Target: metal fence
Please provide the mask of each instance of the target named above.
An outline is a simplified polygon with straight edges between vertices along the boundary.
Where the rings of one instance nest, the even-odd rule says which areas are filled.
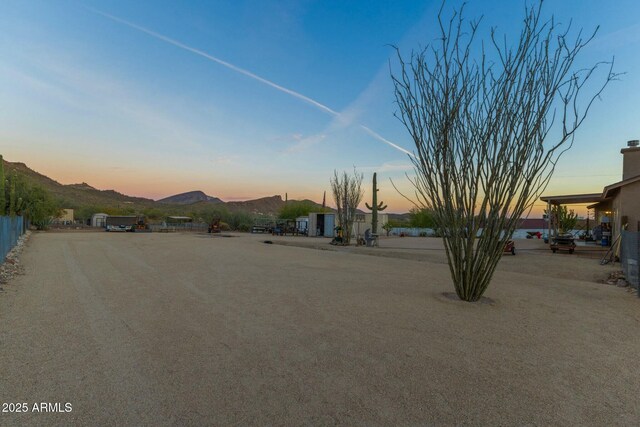
[[[21,216],[16,216],[12,217],[8,216],[0,216],[0,263],[2,263],[8,253],[16,244],[20,236],[26,231],[27,223]]]
[[[150,229],[155,232],[169,231],[182,232],[207,232],[209,225],[205,223],[163,223],[161,224],[149,224]]]
[[[435,230],[428,228],[421,228],[399,227],[395,227],[390,230],[390,235],[397,236],[404,235],[402,236],[420,237],[435,236]],[[379,233],[384,233],[384,231],[379,231]]]
[[[627,282],[632,286],[639,290],[638,294],[640,298],[640,278],[639,265],[640,243],[640,232],[632,232],[624,230],[622,231],[621,244],[621,262]]]

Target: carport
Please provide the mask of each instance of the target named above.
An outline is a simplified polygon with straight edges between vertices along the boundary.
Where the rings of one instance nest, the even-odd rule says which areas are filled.
[[[558,223],[557,218],[553,218],[551,206],[557,206],[577,204],[587,204],[598,203],[603,201],[602,193],[591,193],[589,194],[563,195],[555,196],[543,196],[539,199],[547,203],[547,210],[548,216],[547,220],[548,228],[548,235],[550,240],[551,238],[553,229],[553,236],[558,236]]]

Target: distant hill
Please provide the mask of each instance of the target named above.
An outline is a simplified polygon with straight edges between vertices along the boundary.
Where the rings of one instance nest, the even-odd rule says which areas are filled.
[[[243,201],[234,201],[225,203],[226,207],[231,211],[243,211],[258,215],[277,215],[287,202],[285,202],[279,194],[274,196],[261,198],[253,200]],[[322,208],[322,205],[307,199],[301,201],[315,205],[319,212]],[[294,200],[290,200],[289,202],[294,202]]]
[[[51,193],[52,196],[57,199],[64,208],[69,208],[78,209],[84,206],[93,206],[107,208],[121,208],[126,206],[136,210],[141,210],[153,207],[155,203],[153,200],[139,197],[133,197],[122,194],[112,190],[99,190],[85,183],[64,185],[27,167],[24,163],[4,161],[5,175],[7,175],[14,172],[24,177],[29,181],[41,186]]]
[[[192,191],[172,196],[156,201],[146,198],[129,196],[112,190],[99,190],[86,183],[64,185],[27,167],[24,163],[4,161],[5,174],[16,173],[24,177],[29,181],[45,188],[54,198],[58,200],[62,208],[76,209],[76,218],[86,218],[95,212],[118,213],[148,213],[156,218],[165,215],[185,215],[197,217],[219,207],[232,212],[245,212],[256,215],[266,215],[273,216],[277,215],[286,202],[278,195],[245,201],[225,202],[216,197],[209,196],[201,191]],[[315,204],[319,211],[323,206],[310,200],[305,201]]]
[[[397,214],[395,213],[389,213],[388,215],[388,219],[390,220],[394,220],[403,222],[407,222],[409,221],[411,217],[410,213]]]
[[[200,202],[219,203],[224,203],[221,199],[214,197],[208,195],[201,191],[192,191],[183,193],[164,198],[157,201],[158,203],[186,205]]]

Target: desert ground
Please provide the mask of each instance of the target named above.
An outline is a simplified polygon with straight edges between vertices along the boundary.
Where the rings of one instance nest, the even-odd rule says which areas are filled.
[[[440,240],[432,238],[381,238],[380,248],[334,248],[324,239],[240,234],[226,237],[202,234],[70,233],[33,233],[21,258],[25,271],[0,291],[0,395],[3,403],[71,403],[71,413],[0,413],[0,425],[468,425],[637,425],[640,418],[640,372],[640,300],[624,288],[598,283],[620,265],[599,266],[600,253],[579,247],[577,255],[554,254],[540,241],[517,241],[517,256],[505,255],[486,294],[490,301],[473,304],[448,299],[443,293],[454,291]]]

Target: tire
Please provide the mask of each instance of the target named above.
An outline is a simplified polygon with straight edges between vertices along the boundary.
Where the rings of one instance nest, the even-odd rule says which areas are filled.
[[[552,252],[555,253],[556,253],[556,249],[552,249]]]
[[[511,252],[511,254],[515,256],[516,254],[515,247],[512,247]]]

